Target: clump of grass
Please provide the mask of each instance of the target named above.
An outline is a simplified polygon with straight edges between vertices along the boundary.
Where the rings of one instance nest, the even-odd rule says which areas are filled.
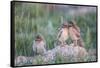
[[[86,48],[88,52],[91,49],[96,49],[97,46],[96,41],[97,41],[96,34],[97,33],[96,30],[96,12],[93,12],[82,15],[76,16],[72,16],[66,13],[67,12],[62,12],[54,9],[53,11],[48,8],[50,7],[45,8],[44,6],[46,5],[33,4],[29,4],[23,3],[24,4],[16,3],[15,8],[15,55],[18,56],[22,55],[25,56],[33,56],[32,46],[33,42],[35,36],[39,33],[43,36],[46,41],[46,45],[48,50],[54,48],[54,44],[56,39],[57,33],[57,29],[61,24],[60,17],[63,16],[66,20],[70,20],[74,17],[76,21],[78,26],[79,26],[81,31],[81,35],[85,44],[85,48]],[[77,58],[75,58],[75,60],[71,57],[67,58],[61,57],[61,55],[57,55],[57,58],[56,58],[54,63],[67,63],[76,61]],[[33,61],[33,63],[30,62],[25,64],[25,65],[34,64],[34,65],[37,64],[46,64],[43,62],[43,58],[41,56],[37,56],[37,58],[36,59],[32,59]],[[85,58],[87,62],[88,61],[94,61],[96,60],[96,56],[95,54],[91,56],[88,56],[88,58]],[[71,42],[69,39],[68,44]],[[49,62],[47,63],[51,63],[53,62]],[[84,62],[83,59],[82,61]],[[80,59],[79,61],[81,61]]]

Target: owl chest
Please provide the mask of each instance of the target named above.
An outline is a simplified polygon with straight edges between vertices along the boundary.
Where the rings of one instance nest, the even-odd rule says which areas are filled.
[[[39,53],[43,53],[45,49],[46,48],[42,45],[40,45],[36,47],[36,52]]]
[[[79,37],[77,37],[75,32],[74,32],[73,28],[70,28],[69,30],[69,34],[72,39],[77,39]]]
[[[68,30],[66,29],[65,31],[65,28],[62,32],[62,36],[63,38],[67,38],[68,36]]]
[[[38,43],[36,48],[39,49],[43,49],[44,47],[44,43],[42,42],[40,43]]]

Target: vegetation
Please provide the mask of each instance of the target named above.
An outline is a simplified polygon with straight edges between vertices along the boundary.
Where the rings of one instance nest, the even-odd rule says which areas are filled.
[[[80,14],[76,16],[71,15],[68,13],[74,8],[68,7],[71,8],[70,10],[70,11],[68,12],[64,10],[59,9],[61,8],[57,9],[55,6],[54,9],[52,5],[51,5],[31,3],[22,3],[16,2],[15,5],[15,55],[18,56],[33,56],[32,44],[33,44],[34,37],[38,34],[44,35],[43,36],[46,41],[47,47],[47,49],[51,49],[54,48],[54,44],[57,36],[57,30],[61,24],[61,17],[62,15],[65,21],[75,19],[77,24],[80,28],[81,32],[81,35],[85,44],[85,49],[86,47],[87,51],[91,50],[92,52],[92,50],[96,52],[97,42],[96,44],[97,40],[96,35],[97,34],[96,29],[97,28],[96,25],[97,21],[96,23],[96,12],[88,12],[84,14]],[[88,59],[86,60],[88,61],[96,61],[96,54],[94,54]],[[59,63],[64,61],[63,59],[59,58],[59,55],[58,58],[55,63]],[[37,64],[43,64],[40,62],[38,62],[43,60],[37,60]],[[63,8],[63,7],[62,5],[62,9],[65,9],[67,8]]]

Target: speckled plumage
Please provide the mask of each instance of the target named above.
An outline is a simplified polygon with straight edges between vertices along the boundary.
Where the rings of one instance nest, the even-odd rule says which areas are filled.
[[[76,25],[76,23],[71,21],[71,24],[69,26],[69,35],[76,47],[76,45],[78,45],[83,47],[84,46],[81,36],[80,32],[80,28]]]
[[[34,40],[33,43],[33,51],[36,55],[37,54],[43,55],[46,51],[46,42],[42,39],[40,40]]]
[[[62,25],[62,26],[58,33],[57,38],[60,43],[61,41],[61,43],[63,46],[66,40],[67,40],[69,36],[68,35],[68,28],[67,23],[66,25]]]

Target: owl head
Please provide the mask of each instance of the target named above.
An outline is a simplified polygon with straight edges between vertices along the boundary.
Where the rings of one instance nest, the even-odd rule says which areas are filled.
[[[37,35],[35,39],[35,41],[42,41],[44,39],[39,35]]]
[[[69,23],[65,22],[62,24],[62,28],[68,28],[68,24]]]
[[[71,21],[73,20],[69,21],[68,22],[68,27],[72,27],[72,26],[76,25],[75,21]]]

